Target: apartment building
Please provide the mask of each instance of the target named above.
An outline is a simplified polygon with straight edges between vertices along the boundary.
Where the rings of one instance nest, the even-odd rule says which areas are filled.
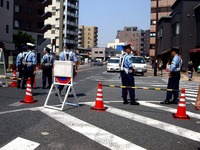
[[[124,30],[118,30],[117,33],[116,39],[119,39],[119,42],[122,42],[126,44],[131,44],[131,47],[132,45],[134,51],[135,51],[137,55],[143,55],[144,51],[144,30],[138,30],[138,28],[136,27],[124,27]]]
[[[46,41],[44,38],[44,33],[50,29],[52,25],[48,24],[44,25],[45,20],[51,17],[51,11],[46,11],[45,13],[45,7],[46,7],[52,4],[52,0],[35,0],[37,1],[31,0],[14,0],[14,16],[13,23],[14,33],[17,33],[18,31],[22,31],[27,33],[31,35],[36,41],[35,40],[36,49],[38,53],[38,54],[42,53],[43,49],[46,45]],[[38,60],[40,59],[39,57]]]
[[[85,26],[81,25],[83,26],[79,26],[78,37],[78,47],[87,48],[93,48],[98,46],[98,27],[92,26]]]
[[[2,49],[4,49],[5,59],[6,67],[7,67],[13,62],[10,62],[10,64],[8,64],[9,60],[9,55],[10,57],[13,53],[15,49],[15,46],[13,42],[13,0],[0,0],[0,21],[0,54],[2,57]],[[0,63],[0,69],[4,68],[3,67],[3,61],[2,63],[3,58],[1,58]]]
[[[155,55],[156,38],[156,23],[157,25],[156,18],[156,4],[157,0],[151,0],[151,15],[150,20],[151,18],[150,22],[151,26],[150,27],[150,56],[154,57]],[[172,12],[171,7],[173,5],[176,0],[159,0],[158,3],[158,16],[159,20],[162,16],[169,16],[171,13]]]
[[[48,6],[46,9],[46,11],[51,11],[52,13],[52,17],[47,19],[45,22],[45,24],[51,24],[51,30],[47,31],[45,34],[45,38],[50,39],[49,44],[50,48],[51,46],[54,52],[59,52],[63,51],[63,47],[64,45],[68,45],[69,48],[77,48],[78,44],[78,30],[79,10],[79,0],[52,0],[52,5]]]

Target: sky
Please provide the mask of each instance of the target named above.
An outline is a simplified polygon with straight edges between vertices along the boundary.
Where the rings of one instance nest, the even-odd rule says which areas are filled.
[[[92,26],[96,26],[99,28],[98,39],[98,47],[105,47],[108,42],[114,42],[115,39],[117,34],[117,30],[121,30],[126,26],[136,26],[140,29],[150,29],[150,0],[80,0],[79,9],[79,25]]]

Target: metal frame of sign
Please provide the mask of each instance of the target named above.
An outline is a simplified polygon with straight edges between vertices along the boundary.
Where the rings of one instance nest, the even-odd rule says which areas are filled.
[[[75,91],[73,85],[73,62],[69,61],[55,61],[54,64],[54,81],[47,96],[44,106],[46,108],[50,108],[59,110],[63,110],[65,105],[69,105],[76,106],[78,107],[79,105]],[[48,104],[51,94],[53,94],[56,93],[58,94],[58,97],[61,103],[61,107],[60,105],[52,105],[54,106],[48,105]],[[67,87],[67,91],[65,95],[64,99],[62,99],[59,90],[57,86],[59,85],[63,85]],[[75,101],[75,103],[66,102],[69,95],[70,91],[70,89],[74,97]],[[56,91],[52,92],[55,87]]]
[[[1,79],[2,78],[6,78],[6,69],[5,63],[5,59],[4,55],[5,57],[4,53],[4,49],[2,48],[0,48],[0,53],[3,60],[2,63],[0,60],[0,64],[3,64],[4,69],[3,67],[4,73],[4,75],[0,74]],[[6,80],[6,86],[8,84],[7,79]]]

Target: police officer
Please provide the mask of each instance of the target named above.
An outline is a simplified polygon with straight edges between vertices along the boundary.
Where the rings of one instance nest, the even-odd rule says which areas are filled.
[[[31,86],[33,87],[34,80],[34,76],[36,73],[36,68],[37,62],[35,54],[32,50],[34,49],[35,45],[34,45],[31,43],[27,43],[28,49],[27,51],[23,53],[23,56],[24,58],[22,62],[24,67],[24,72],[23,76],[22,89],[25,89],[25,86],[28,78],[30,77],[31,79]]]
[[[178,52],[179,50],[175,48],[172,48],[171,51],[171,57],[173,58],[171,63],[169,71],[170,71],[169,75],[168,84],[167,88],[170,89],[180,90],[179,89],[180,74],[182,63],[182,59],[179,57]],[[166,100],[160,103],[163,104],[177,104],[179,100],[178,101],[179,93],[180,92],[176,91],[171,92],[167,91]],[[173,99],[174,100],[170,101],[172,98],[172,94],[173,95]]]
[[[46,88],[50,88],[52,83],[52,71],[53,67],[54,59],[53,55],[50,53],[50,48],[46,47],[45,50],[45,55],[42,57],[41,64],[43,72],[42,73],[42,80],[43,80],[42,84],[43,84],[42,88],[45,89],[46,84],[46,80],[48,77],[48,87]]]
[[[21,86],[21,82],[23,75],[23,68],[24,70],[22,62],[23,58],[23,52],[26,52],[28,48],[27,46],[22,46],[21,50],[20,48],[20,53],[17,55],[16,64],[17,69],[19,73],[18,78],[18,88],[22,87]]]
[[[78,72],[78,60],[76,56],[76,55],[72,50],[68,49],[67,44],[64,48],[63,52],[60,54],[60,61],[73,61],[74,63],[74,78]],[[61,92],[64,87],[64,85],[59,85],[58,88],[61,95]],[[57,97],[57,94],[56,95]]]
[[[130,86],[134,87],[135,85],[134,77],[133,76],[134,70],[132,66],[132,58],[131,49],[130,45],[126,45],[128,46],[124,46],[124,49],[126,53],[123,57],[122,61],[122,65],[121,63],[123,69],[121,71],[121,75],[122,85],[125,86]],[[128,88],[122,88],[122,92],[123,104],[128,104],[127,95],[127,94],[129,90],[130,100],[130,104],[133,105],[140,105],[138,104],[140,103],[136,102],[135,97],[135,90],[131,88],[127,89]]]

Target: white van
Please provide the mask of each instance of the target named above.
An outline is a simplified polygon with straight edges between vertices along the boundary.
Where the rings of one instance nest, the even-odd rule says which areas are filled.
[[[118,57],[112,57],[108,60],[107,67],[107,72],[112,71],[120,71],[120,67],[119,64],[120,58]]]

